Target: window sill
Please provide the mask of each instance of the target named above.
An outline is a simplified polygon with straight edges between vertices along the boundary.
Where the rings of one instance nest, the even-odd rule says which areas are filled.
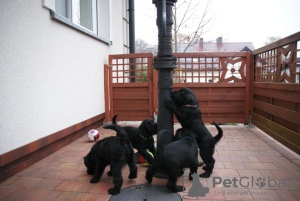
[[[56,20],[71,27],[88,35],[109,45],[113,44],[112,43],[112,42],[97,35],[92,32],[85,29],[75,24],[63,17],[62,17],[54,12],[55,11],[50,10],[50,12],[51,18]]]

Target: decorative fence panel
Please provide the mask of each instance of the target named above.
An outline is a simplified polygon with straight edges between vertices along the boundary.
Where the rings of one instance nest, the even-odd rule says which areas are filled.
[[[153,88],[153,70],[152,65],[153,61],[153,57],[152,53],[141,53],[139,54],[133,54],[111,55],[109,57],[109,64],[108,69],[106,68],[108,76],[105,82],[108,82],[107,90],[110,94],[106,98],[106,102],[110,102],[106,109],[106,121],[109,121],[108,115],[110,119],[116,114],[118,114],[117,121],[141,121],[145,119],[149,119],[154,117]]]
[[[250,62],[250,53],[246,52],[240,52],[236,53],[180,53],[175,55],[178,59],[178,68],[173,71],[173,90],[177,90],[183,87],[189,87],[194,91],[202,112],[202,116],[205,123],[211,123],[215,121],[219,123],[248,123],[249,115],[249,84]],[[154,118],[154,112],[157,113],[158,104],[157,97],[157,70],[152,71],[153,54],[141,54],[109,55],[109,70],[105,74],[108,83],[106,87],[107,91],[106,102],[106,109],[106,116],[112,118],[113,115],[119,114],[118,120],[135,121],[141,121],[148,118]],[[107,117],[105,121],[110,121]]]
[[[198,101],[202,114],[203,121],[206,123],[211,123],[215,121],[218,123],[248,123],[249,115],[249,93],[246,92],[249,91],[250,58],[250,52],[239,52],[225,53],[219,52],[221,53],[180,53],[176,54],[178,65],[178,69],[175,69],[173,73],[173,90],[177,90],[183,87],[188,87],[193,90]]]
[[[253,124],[255,125],[274,138],[290,148],[300,154],[300,85],[299,81],[300,71],[300,32],[257,50],[253,51],[253,60],[252,95],[253,93],[252,102],[251,113],[253,117]]]

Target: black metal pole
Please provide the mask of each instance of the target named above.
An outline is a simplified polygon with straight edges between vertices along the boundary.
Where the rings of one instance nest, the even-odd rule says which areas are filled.
[[[172,8],[177,1],[178,0],[153,0],[153,2],[157,8],[157,19],[156,23],[158,28],[158,54],[156,59],[155,57],[153,68],[158,70],[158,114],[157,121],[158,131],[158,148],[163,146],[173,141],[173,131],[174,133],[173,124],[173,116],[171,112],[164,106],[164,99],[171,99],[170,93],[172,90],[172,70],[177,68],[176,57],[173,56],[172,47],[172,27],[173,23]],[[164,129],[168,130],[171,132],[163,133],[164,137],[159,136],[160,135],[159,131]],[[156,151],[160,154],[160,149]]]
[[[129,0],[129,10],[128,8],[129,14],[129,49],[130,53],[135,53],[135,21],[134,4],[134,0]],[[130,82],[135,82],[135,65],[133,63],[135,63],[135,59],[131,58],[130,61],[130,63],[132,63],[132,65],[130,65],[130,76],[132,76],[132,79],[131,77]]]

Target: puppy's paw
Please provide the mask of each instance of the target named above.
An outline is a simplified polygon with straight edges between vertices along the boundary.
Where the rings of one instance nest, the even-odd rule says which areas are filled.
[[[148,173],[147,173],[145,177],[148,183],[151,184],[152,182],[153,177]]]
[[[209,175],[212,173],[206,172],[199,175],[199,176],[203,178],[207,178],[211,176]]]
[[[128,178],[131,179],[137,178],[137,168],[133,169],[135,170],[130,171],[130,173]]]
[[[98,179],[93,177],[90,181],[90,183],[96,183],[100,180]]]
[[[189,180],[193,181],[191,180],[193,180],[192,174],[194,173],[190,172],[189,175]]]
[[[108,191],[109,194],[114,195],[119,194],[120,193],[120,189],[110,188]]]
[[[185,187],[181,186],[168,186],[167,184],[167,187],[170,191],[174,193],[177,192],[181,192],[185,190]]]
[[[107,173],[108,176],[112,176],[112,172],[111,170],[108,172]]]
[[[182,192],[186,189],[185,188],[184,186],[176,186],[177,192]]]
[[[164,102],[165,107],[169,109],[174,108],[175,104],[173,100],[171,99],[166,99]]]

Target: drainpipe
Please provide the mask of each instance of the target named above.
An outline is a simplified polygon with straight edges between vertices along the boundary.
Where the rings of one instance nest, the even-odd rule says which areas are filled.
[[[130,53],[135,53],[135,27],[134,10],[134,0],[129,0],[129,10],[128,8],[129,14],[129,43]],[[131,83],[137,82],[135,80],[135,65],[132,63],[135,63],[135,59],[131,57],[130,62],[133,65],[130,65],[130,76],[132,76],[132,78],[130,80]]]
[[[135,22],[134,5],[134,0],[129,0],[129,10],[128,8],[129,14],[129,39],[130,53],[135,53]]]

